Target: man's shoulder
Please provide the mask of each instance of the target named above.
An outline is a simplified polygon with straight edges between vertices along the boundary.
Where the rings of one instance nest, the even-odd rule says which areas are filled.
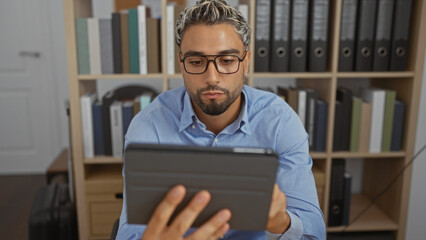
[[[248,108],[252,111],[260,111],[262,110],[267,111],[271,111],[277,114],[281,114],[286,113],[292,109],[282,98],[275,94],[275,93],[259,89],[254,88],[247,86],[244,87],[244,92],[246,96],[246,100],[248,105]]]

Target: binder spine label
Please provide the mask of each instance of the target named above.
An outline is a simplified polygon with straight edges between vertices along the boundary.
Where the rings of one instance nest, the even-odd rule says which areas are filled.
[[[257,1],[257,6],[256,12],[257,10],[256,18],[257,16],[256,23],[256,40],[269,40],[270,30],[270,8],[271,8],[269,0],[261,0]]]
[[[293,33],[292,31],[293,36],[292,38],[293,40],[297,40],[306,41],[307,40],[308,10],[307,12],[308,6],[308,1],[301,0],[297,0],[294,2],[293,11],[293,15],[294,13],[293,20],[294,20],[293,25]]]
[[[313,22],[313,31],[312,36],[313,40],[318,41],[316,40],[325,41],[327,40],[328,18],[328,11],[329,9],[328,0],[317,0],[315,3],[314,7]]]
[[[279,40],[288,41],[289,39],[288,32],[289,34],[289,23],[290,9],[290,5],[289,0],[276,0],[274,8],[275,8],[275,13],[274,26],[282,26],[280,27],[275,27],[274,30],[274,40],[279,41]]]
[[[391,0],[381,0],[379,3],[379,9],[377,19],[377,24],[376,41],[384,40],[388,40],[390,38],[391,32],[391,28],[390,26],[392,14],[393,1]]]
[[[357,9],[357,1],[355,0],[345,0],[342,9],[341,36],[341,40],[353,40],[355,37],[356,17]]]

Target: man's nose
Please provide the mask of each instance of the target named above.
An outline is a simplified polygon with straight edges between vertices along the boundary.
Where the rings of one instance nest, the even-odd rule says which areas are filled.
[[[219,82],[219,73],[216,68],[214,61],[210,61],[206,64],[208,64],[208,67],[206,73],[205,71],[206,82],[210,85],[214,86],[218,84]]]

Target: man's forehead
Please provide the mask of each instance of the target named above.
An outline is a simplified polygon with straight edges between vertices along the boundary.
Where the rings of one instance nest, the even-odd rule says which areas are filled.
[[[229,24],[224,23],[222,24],[207,25],[201,24],[191,26],[186,29],[182,39],[181,52],[185,54],[190,51],[199,54],[203,55],[224,54],[236,54],[241,53],[244,49],[244,45],[241,38],[235,31],[234,27]]]

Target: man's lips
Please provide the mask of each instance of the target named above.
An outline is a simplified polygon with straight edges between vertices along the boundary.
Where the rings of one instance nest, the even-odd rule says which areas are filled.
[[[216,99],[223,95],[224,93],[220,91],[205,91],[207,92],[203,92],[202,95],[209,99]]]

